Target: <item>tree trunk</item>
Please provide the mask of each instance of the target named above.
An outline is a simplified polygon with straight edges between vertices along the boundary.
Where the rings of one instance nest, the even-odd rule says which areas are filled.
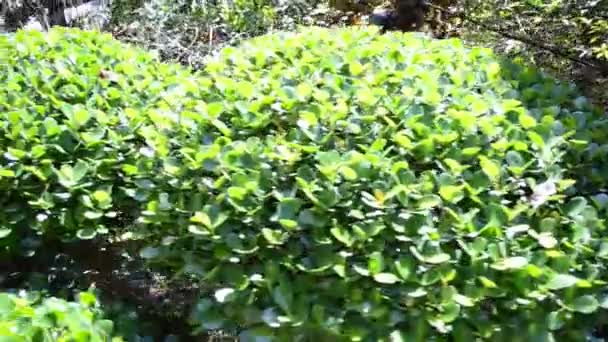
[[[424,24],[428,8],[425,0],[396,0],[395,2],[397,22],[397,29],[404,31],[421,30]]]
[[[428,10],[428,6],[424,0],[393,0],[393,8],[389,10],[378,10],[373,12],[370,21],[372,23],[381,26],[383,30],[415,31],[423,28]]]

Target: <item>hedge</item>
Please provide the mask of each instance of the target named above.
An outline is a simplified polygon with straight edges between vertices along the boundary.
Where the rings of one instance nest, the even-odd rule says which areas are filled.
[[[24,341],[42,341],[49,342],[62,341],[83,342],[119,342],[124,340],[118,337],[113,337],[113,321],[104,319],[95,295],[90,292],[81,292],[77,301],[68,301],[53,297],[44,297],[41,293],[31,292],[24,292],[17,294],[4,292],[0,292],[0,340],[13,342]]]
[[[7,85],[0,93],[0,144],[6,152],[0,168],[2,243],[16,251],[24,236],[55,236],[68,239],[102,237],[139,240],[146,244],[139,254],[153,264],[204,285],[205,290],[190,319],[199,330],[240,328],[243,341],[293,341],[309,338],[331,341],[528,340],[533,339],[582,340],[605,318],[608,241],[604,235],[606,220],[606,118],[573,88],[517,61],[503,61],[486,48],[468,47],[457,39],[435,40],[419,34],[390,33],[382,35],[370,28],[323,29],[307,28],[294,33],[272,33],[226,49],[209,58],[203,71],[194,74],[176,65],[159,63],[155,57],[96,33],[54,28],[48,35],[21,31],[8,42],[9,61],[0,72],[0,80]]]

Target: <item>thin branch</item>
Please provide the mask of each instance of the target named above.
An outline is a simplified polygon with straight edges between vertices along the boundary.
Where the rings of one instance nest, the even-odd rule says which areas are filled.
[[[177,60],[180,60],[192,47],[198,41],[199,37],[199,31],[198,27],[195,27],[195,32],[194,37],[191,42],[186,48],[181,48],[183,49],[181,54],[177,57]]]
[[[498,34],[506,38],[513,39],[537,48],[543,50],[550,52],[555,55],[569,60],[576,63],[596,69],[608,76],[608,64],[600,62],[589,61],[576,57],[571,54],[564,51],[558,47],[550,45],[522,36],[505,32],[470,18],[464,18],[467,20],[487,30]]]
[[[503,31],[469,17],[465,13],[462,18],[488,31],[493,32],[506,38],[512,39],[551,53],[562,58],[564,58],[576,63],[590,67],[599,70],[603,75],[608,75],[608,64],[600,61],[590,61],[584,60],[564,51],[558,47],[550,45],[534,40],[530,38],[506,32]],[[450,13],[447,9],[436,5],[430,4],[431,7],[443,12]]]

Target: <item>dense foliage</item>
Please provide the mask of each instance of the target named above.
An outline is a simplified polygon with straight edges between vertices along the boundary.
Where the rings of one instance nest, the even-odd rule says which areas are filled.
[[[124,220],[122,216],[130,213],[129,208],[114,207],[114,202],[127,194],[119,189],[123,172],[129,173],[129,160],[134,164],[141,162],[131,149],[133,140],[137,138],[129,128],[137,122],[130,117],[136,113],[140,113],[154,103],[161,103],[166,84],[157,81],[169,82],[181,72],[179,66],[152,64],[153,57],[140,51],[125,48],[109,36],[95,33],[55,29],[47,35],[34,31],[21,31],[11,38],[2,37],[6,62],[0,64],[0,78],[5,86],[0,93],[0,106],[2,114],[0,144],[5,152],[2,158],[0,187],[3,193],[0,235],[4,246],[20,243],[20,249],[38,245],[35,239],[39,234],[27,236],[28,232],[47,233],[60,239],[73,237],[92,238],[98,233],[105,233],[109,227],[119,226]],[[138,72],[144,72],[143,78],[138,77]],[[125,159],[130,155],[138,159]]]
[[[395,33],[380,35],[369,29],[304,29],[298,32],[265,35],[211,57],[202,72],[193,74],[178,65],[159,63],[154,56],[121,44],[104,34],[57,28],[47,34],[23,31],[0,40],[5,47],[0,73],[0,146],[4,152],[0,166],[0,242],[7,251],[33,250],[40,238],[138,240],[148,245],[139,254],[151,264],[201,284],[205,289],[191,319],[201,330],[243,327],[243,340],[265,337],[291,341],[306,335],[328,340],[379,340],[386,338],[423,341],[451,336],[458,341],[470,341],[474,336],[493,340],[539,337],[579,341],[604,319],[607,240],[604,236],[606,212],[606,120],[575,89],[522,64],[502,61],[485,48],[466,48],[459,40],[433,40],[423,35]]]
[[[84,342],[97,342],[122,341],[122,339],[113,336],[113,322],[103,318],[103,313],[101,312],[95,295],[89,292],[84,292],[79,295],[78,302],[69,302],[62,299],[52,297],[46,298],[35,292],[15,294],[0,292],[0,341],[36,341],[53,342],[57,341]]]
[[[262,0],[213,0],[112,0],[110,10],[107,0],[102,0],[103,6],[80,6],[75,18],[69,18],[67,25],[83,27],[102,27],[124,41],[138,44],[148,49],[158,51],[163,59],[175,61],[200,69],[206,55],[226,45],[235,43],[243,39],[276,30],[293,30],[297,24],[315,25],[362,24],[375,7],[398,7],[400,3],[409,6],[417,1],[403,0]],[[511,57],[520,56],[540,67],[546,68],[560,77],[576,81],[585,93],[604,106],[608,105],[604,90],[608,84],[608,2],[596,0],[591,1],[535,0],[496,1],[462,0],[428,0],[427,29],[436,37],[461,37],[479,45],[483,44]],[[27,19],[40,4],[40,0],[10,0],[3,2],[8,13]],[[66,4],[83,4],[84,0],[67,0]],[[12,22],[13,15],[7,15],[5,23]],[[103,25],[111,18],[110,25]]]
[[[539,336],[578,339],[596,322],[605,268],[596,258],[604,247],[603,197],[581,197],[577,194],[605,186],[605,146],[605,122],[591,106],[570,87],[526,67],[501,62],[486,49],[465,49],[458,40],[434,41],[419,36],[395,34],[380,37],[354,29],[341,31],[308,30],[299,34],[267,36],[228,50],[208,63],[205,73],[215,88],[209,94],[226,126],[221,125],[215,142],[186,158],[187,164],[204,166],[213,182],[205,186],[207,208],[193,215],[189,238],[146,249],[145,256],[183,261],[184,269],[218,285],[214,300],[202,300],[196,317],[205,328],[224,323],[224,316],[250,327],[258,324],[275,329],[287,341],[296,332],[306,334],[330,331],[343,336],[376,340],[391,332],[423,341],[436,334],[449,332],[459,340],[471,340],[471,335],[500,339]],[[254,332],[270,334],[266,327]],[[578,314],[590,315],[579,321]]]

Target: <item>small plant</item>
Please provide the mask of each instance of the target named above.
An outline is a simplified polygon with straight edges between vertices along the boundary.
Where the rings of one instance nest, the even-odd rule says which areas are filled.
[[[56,341],[95,342],[122,341],[121,337],[113,337],[113,322],[103,319],[103,315],[99,308],[95,295],[89,292],[80,293],[78,302],[70,302],[56,298],[43,298],[39,293],[25,292],[18,295],[4,292],[0,292],[0,339],[4,341],[43,341],[47,342]]]
[[[500,60],[487,49],[464,46],[460,40],[433,40],[423,35],[395,33],[382,35],[368,28],[331,29],[307,28],[295,33],[276,33],[253,39],[207,59],[203,70],[195,74],[96,33],[54,28],[48,35],[23,31],[2,41],[8,48],[7,62],[0,67],[0,146],[5,152],[0,163],[1,244],[18,251],[23,236],[59,237],[63,239],[135,239],[146,245],[139,254],[153,266],[200,284],[202,297],[190,319],[198,330],[241,330],[242,341],[295,341],[311,338],[329,341],[452,341],[533,339],[582,340],[605,317],[608,244],[606,237],[607,123],[602,113],[571,87],[522,64]]]
[[[270,27],[275,19],[275,12],[274,7],[271,1],[239,0],[234,1],[222,1],[222,8],[220,12],[222,17],[230,29],[234,31],[252,34],[262,33]]]

